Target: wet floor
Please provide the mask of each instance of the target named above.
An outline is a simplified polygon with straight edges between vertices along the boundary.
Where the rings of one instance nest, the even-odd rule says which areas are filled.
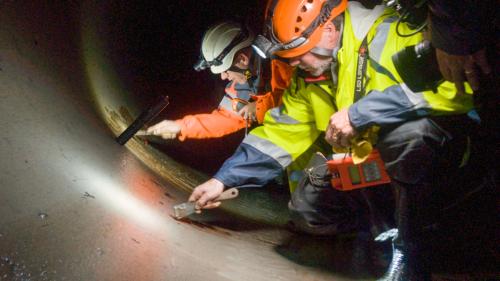
[[[223,208],[178,221],[173,218],[172,206],[186,200],[189,190],[208,178],[206,174],[174,160],[147,141],[133,138],[126,147],[118,145],[114,139],[140,111],[131,94],[113,67],[105,37],[110,23],[104,20],[108,2],[78,1],[48,5],[31,1],[0,1],[0,8],[0,157],[0,280],[117,280],[232,280],[373,280],[383,272],[388,259],[386,248],[361,241],[355,237],[317,238],[299,235],[287,230],[287,191],[277,186],[265,191],[259,190],[243,191],[238,199],[224,203]]]

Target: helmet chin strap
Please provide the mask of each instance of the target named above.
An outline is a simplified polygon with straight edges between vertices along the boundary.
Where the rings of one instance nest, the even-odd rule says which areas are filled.
[[[340,33],[337,39],[336,45],[333,49],[329,49],[317,47],[315,47],[310,51],[315,54],[325,56],[322,54],[326,51],[330,52],[327,54],[333,58],[330,69],[331,73],[331,77],[334,87],[337,87],[338,83],[338,59],[337,55],[339,50],[340,49],[342,44],[343,30],[343,20],[340,25],[339,31]],[[316,52],[317,49],[321,54],[317,53]]]
[[[316,55],[328,57],[333,57],[333,61],[336,62],[337,60],[337,54],[341,44],[341,40],[343,33],[343,23],[341,23],[339,33],[340,33],[338,37],[334,48],[325,48],[316,46],[312,48],[309,52],[310,52]]]
[[[248,69],[242,69],[235,66],[232,66],[228,69],[227,70],[243,74],[246,78],[247,80],[251,78],[253,76],[251,71],[248,67]]]
[[[335,49],[324,48],[320,47],[315,47],[310,50],[311,54],[312,53],[319,56],[331,57]]]
[[[249,86],[252,88],[253,86],[254,79],[252,79],[254,76],[251,69],[254,66],[252,65],[254,64],[250,63],[247,69],[242,69],[234,65],[233,65],[228,69],[227,70],[243,74],[245,77]]]

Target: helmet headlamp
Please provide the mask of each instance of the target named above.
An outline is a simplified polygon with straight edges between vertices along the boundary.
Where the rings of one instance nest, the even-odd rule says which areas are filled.
[[[284,44],[278,41],[274,42],[262,35],[257,35],[252,44],[252,48],[256,51],[256,53],[264,59],[272,57],[274,53],[278,51],[283,50],[293,49],[306,43],[308,39],[302,36],[295,39],[288,43]]]

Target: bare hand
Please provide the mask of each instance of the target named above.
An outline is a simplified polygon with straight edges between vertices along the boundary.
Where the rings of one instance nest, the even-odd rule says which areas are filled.
[[[165,139],[173,139],[177,137],[181,130],[181,128],[179,124],[172,120],[164,120],[148,128],[146,132],[149,134],[160,136]]]
[[[211,209],[220,206],[221,202],[213,202],[213,200],[220,196],[224,189],[224,184],[218,180],[214,178],[209,180],[196,187],[189,198],[189,201],[196,202],[196,209],[200,210],[201,209]]]
[[[255,120],[256,108],[256,102],[251,102],[246,105],[241,109],[237,112],[237,113],[245,119],[248,120]]]
[[[485,74],[490,74],[491,69],[486,58],[486,53],[485,49],[480,50],[474,54],[462,56],[449,54],[440,49],[436,49],[436,57],[439,65],[440,71],[445,79],[455,83],[458,94],[465,94],[464,81],[468,81],[473,91],[477,91],[479,87],[478,69]]]
[[[325,136],[326,141],[334,147],[342,147],[346,148],[350,146],[350,140],[357,134],[356,130],[352,126],[349,119],[348,111],[347,109],[343,109],[333,114],[330,118],[330,122],[327,128]]]

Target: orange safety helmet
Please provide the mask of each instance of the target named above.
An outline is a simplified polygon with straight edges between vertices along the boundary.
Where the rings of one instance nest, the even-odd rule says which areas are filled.
[[[347,6],[347,0],[275,0],[274,7],[268,6],[272,15],[270,26],[270,41],[266,38],[262,36],[258,36],[252,46],[261,56],[266,57],[273,55],[288,58],[301,55],[314,48],[320,40],[324,24],[344,12]]]

